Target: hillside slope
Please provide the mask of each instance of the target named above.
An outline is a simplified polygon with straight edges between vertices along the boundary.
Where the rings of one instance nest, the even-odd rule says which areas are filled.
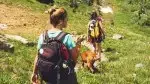
[[[150,28],[141,28],[140,26],[130,23],[131,14],[124,11],[122,12],[118,4],[121,4],[116,0],[111,1],[109,0],[105,0],[110,2],[114,9],[114,13],[113,18],[114,22],[114,26],[109,23],[105,23],[106,21],[104,21],[106,31],[106,38],[102,45],[104,50],[112,49],[112,51],[106,51],[104,52],[109,61],[99,63],[98,68],[101,73],[92,74],[86,69],[80,69],[77,73],[79,84],[135,84],[133,83],[140,84],[150,84],[150,51],[149,53],[150,47]],[[46,10],[51,6],[41,4],[35,0],[19,0],[17,3],[17,0],[4,0],[0,0],[0,23],[7,24],[9,29],[5,30],[0,30],[0,33],[6,34],[11,34],[20,35],[33,41],[37,41],[39,35],[45,28],[48,19],[48,15],[44,14],[44,10]],[[35,56],[37,51],[36,46],[32,47],[29,47],[21,44],[20,42],[9,40],[15,47],[15,52],[11,53],[2,51],[0,51],[0,84],[30,84],[30,77],[32,72],[33,62]],[[64,30],[71,33],[75,31],[79,34],[86,33],[87,25],[89,17],[89,12],[91,12],[91,8],[85,4],[80,2],[79,8],[78,8],[76,13],[72,12],[72,8],[68,7],[69,3],[65,0],[56,0],[56,4],[59,6],[62,6],[66,8],[69,14],[69,21],[68,28]],[[114,34],[120,34],[125,37],[121,40],[116,40],[112,39]],[[103,16],[105,20],[109,17],[109,14]],[[84,52],[84,47],[83,50]]]

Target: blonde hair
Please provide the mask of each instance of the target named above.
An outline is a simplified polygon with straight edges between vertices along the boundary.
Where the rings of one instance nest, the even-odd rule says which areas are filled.
[[[60,20],[64,21],[67,17],[67,11],[63,8],[51,8],[48,12],[50,15],[50,24],[51,24],[56,27],[60,22]]]

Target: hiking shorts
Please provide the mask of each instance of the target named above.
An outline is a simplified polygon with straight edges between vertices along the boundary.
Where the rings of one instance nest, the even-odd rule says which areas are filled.
[[[75,71],[73,74],[72,72],[69,76],[67,80],[60,80],[60,84],[78,84],[77,79]],[[51,84],[53,83],[47,82],[45,83],[47,84]]]

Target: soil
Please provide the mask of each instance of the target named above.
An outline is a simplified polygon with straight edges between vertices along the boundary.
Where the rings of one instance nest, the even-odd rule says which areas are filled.
[[[48,18],[48,14],[44,14],[44,10],[43,13],[37,12],[30,10],[20,7],[13,6],[2,4],[0,4],[0,24],[5,24],[9,27],[5,30],[1,30],[0,33],[2,33],[6,34],[4,33],[19,35],[26,37],[30,39],[30,38],[37,37],[42,31],[45,27],[47,23]],[[32,35],[34,36],[31,36]]]

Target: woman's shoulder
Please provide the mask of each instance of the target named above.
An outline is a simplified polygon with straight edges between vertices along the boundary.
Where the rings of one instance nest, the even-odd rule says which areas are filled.
[[[65,38],[68,39],[72,38],[72,35],[69,33],[65,32],[66,34]]]
[[[73,38],[73,36],[69,33],[65,32],[66,34],[64,39],[67,41],[74,41]]]

